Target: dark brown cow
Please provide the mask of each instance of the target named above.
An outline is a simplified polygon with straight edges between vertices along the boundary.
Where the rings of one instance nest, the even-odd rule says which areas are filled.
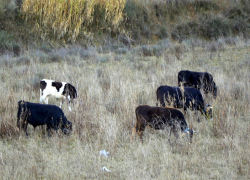
[[[184,86],[189,87],[193,87],[199,90],[203,90],[205,94],[209,93],[209,92],[213,93],[214,98],[216,98],[217,94],[217,87],[213,79],[213,77],[210,73],[206,72],[199,72],[184,70],[183,70],[178,73],[178,86],[181,86],[181,84]]]
[[[176,138],[178,138],[178,130],[180,130],[184,133],[189,133],[190,135],[190,142],[192,142],[193,130],[188,128],[188,125],[185,119],[183,114],[179,110],[172,108],[161,107],[157,107],[145,105],[142,105],[137,107],[135,111],[136,117],[136,123],[134,129],[133,127],[133,132],[131,138],[131,142],[133,139],[133,137],[137,132],[139,136],[142,143],[143,130],[144,131],[147,125],[148,126],[157,130],[164,129],[168,129],[171,136],[171,131],[173,131]]]

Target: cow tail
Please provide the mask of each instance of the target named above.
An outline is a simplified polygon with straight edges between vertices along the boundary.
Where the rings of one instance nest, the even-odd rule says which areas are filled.
[[[19,129],[21,128],[20,120],[22,111],[22,107],[21,103],[23,103],[23,101],[19,101],[18,103],[18,107],[17,118],[17,124],[16,124]]]
[[[136,121],[135,125],[132,130],[131,141],[132,143],[133,139],[133,138],[138,130],[138,118],[137,107],[135,111],[136,117]]]
[[[159,99],[157,98],[159,98],[158,95],[159,87],[156,92],[157,102],[156,101],[156,106],[158,106]]]
[[[136,133],[138,131],[138,127],[139,117],[137,109],[136,110],[135,115],[136,113],[136,118],[135,131]]]

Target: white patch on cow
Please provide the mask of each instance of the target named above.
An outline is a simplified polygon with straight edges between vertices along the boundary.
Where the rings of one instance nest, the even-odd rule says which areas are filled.
[[[62,87],[59,90],[59,91],[55,88],[57,87],[52,86],[52,82],[56,82],[53,80],[45,79],[41,80],[46,82],[46,86],[44,90],[42,91],[40,88],[40,103],[43,103],[48,104],[48,99],[51,95],[52,96],[58,99],[61,99],[60,105],[60,109],[62,105],[64,100],[66,100],[66,97],[63,95],[62,94],[64,90],[65,86],[68,83],[64,82],[60,82],[62,83]],[[69,95],[68,94],[68,98],[67,96],[68,101],[71,101],[71,99]],[[71,111],[71,108],[69,104],[69,111]]]

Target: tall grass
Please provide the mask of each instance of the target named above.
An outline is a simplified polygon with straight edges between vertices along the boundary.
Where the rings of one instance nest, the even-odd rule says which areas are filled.
[[[79,0],[39,0],[41,1],[24,0],[23,3],[22,10],[24,17],[26,21],[30,21],[35,20],[36,26],[36,30],[41,30],[42,35],[44,36],[53,32],[54,37],[58,39],[64,39],[67,41],[74,41],[78,35],[80,30],[84,29],[84,25],[91,26],[94,18],[94,14],[97,11],[105,11],[103,20],[110,26],[114,29],[117,29],[122,19],[122,12],[125,4],[125,0],[110,0],[106,1],[98,0],[91,1]],[[96,8],[97,6],[101,9]]]
[[[249,179],[250,143],[248,136],[250,128],[249,114],[250,86],[250,67],[249,58],[250,42],[241,37],[229,39],[220,38],[218,41],[206,42],[200,39],[190,39],[182,42],[182,46],[176,53],[176,45],[167,40],[154,45],[141,46],[126,50],[123,54],[117,53],[116,45],[112,48],[102,47],[106,51],[101,51],[94,47],[84,48],[80,46],[56,49],[52,51],[46,51],[31,49],[24,52],[26,56],[15,57],[10,54],[0,56],[0,92],[0,173],[2,179]],[[158,131],[151,129],[145,129],[144,141],[141,145],[138,136],[130,143],[132,129],[135,124],[135,108],[141,104],[156,105],[156,90],[158,86],[167,84],[173,86],[177,86],[177,72],[183,69],[188,69],[198,71],[207,71],[212,74],[218,87],[218,95],[216,101],[209,95],[205,97],[206,102],[213,105],[214,120],[210,122],[200,115],[201,124],[197,122],[197,118],[194,112],[188,111],[185,117],[190,127],[196,131],[191,145],[186,137],[176,140],[173,135],[169,144],[166,131]],[[20,99],[39,103],[39,82],[43,77],[72,83],[77,88],[79,96],[77,104],[70,113],[65,103],[62,108],[68,118],[73,124],[73,133],[69,136],[65,136],[61,132],[55,133],[49,138],[43,134],[41,129],[28,126],[29,138],[19,134],[16,125],[17,103]],[[110,152],[110,156],[106,158],[99,155],[99,151],[104,149]],[[49,103],[59,105],[59,102],[50,97]],[[107,167],[111,172],[101,171],[102,166]],[[142,53],[145,48],[151,53]],[[153,54],[158,48],[157,55]],[[216,48],[210,50],[211,45]]]

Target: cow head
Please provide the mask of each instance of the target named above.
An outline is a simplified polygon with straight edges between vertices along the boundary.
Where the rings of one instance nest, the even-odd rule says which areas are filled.
[[[205,109],[204,107],[204,112],[207,119],[213,120],[212,112],[212,108],[214,108],[210,105],[206,105]]]
[[[217,96],[217,87],[215,83],[213,82],[212,86],[212,90],[214,98],[218,97]]]
[[[67,135],[69,135],[72,131],[72,124],[70,121],[66,122],[68,123],[64,125],[63,123],[61,128],[63,133]]]
[[[192,142],[193,133],[195,132],[197,132],[191,129],[187,128],[187,129],[182,132],[188,134],[189,134],[190,142],[191,144]]]

